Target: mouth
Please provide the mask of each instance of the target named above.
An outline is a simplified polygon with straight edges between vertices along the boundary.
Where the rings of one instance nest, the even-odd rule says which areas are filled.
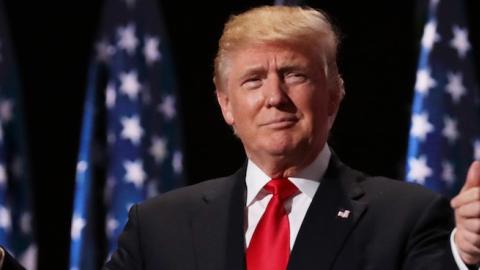
[[[285,117],[279,118],[265,122],[266,123],[261,124],[261,126],[263,126],[275,129],[283,129],[288,128],[294,125],[298,122],[298,118],[294,116],[289,116],[291,117]]]

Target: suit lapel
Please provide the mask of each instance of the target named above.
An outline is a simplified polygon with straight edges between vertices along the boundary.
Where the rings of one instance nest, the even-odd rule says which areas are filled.
[[[246,166],[233,175],[221,180],[226,184],[215,190],[210,190],[203,195],[197,213],[192,220],[193,241],[196,254],[198,270],[204,270],[225,269],[238,270],[245,269],[245,257],[244,230],[243,226],[244,222],[245,190],[245,176]]]
[[[333,154],[327,171],[314,197],[305,217],[294,245],[291,255],[288,269],[319,269],[330,269],[345,240],[366,209],[367,204],[356,200],[363,195],[363,191],[355,181],[358,176],[352,170],[340,163]]]

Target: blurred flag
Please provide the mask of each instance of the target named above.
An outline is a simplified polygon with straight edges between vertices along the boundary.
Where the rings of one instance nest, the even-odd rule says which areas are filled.
[[[23,124],[22,106],[20,90],[12,44],[10,43],[4,7],[0,1],[0,245],[5,247],[28,269],[36,269],[37,249],[34,238],[31,185],[28,167],[26,140]]]
[[[431,0],[429,6],[429,13],[421,42],[421,50],[417,73],[411,123],[406,172],[408,181],[424,185],[449,197],[456,195],[463,184],[469,164],[475,159],[480,159],[480,132],[478,87],[475,80],[472,49],[468,36],[468,29],[462,0]]]
[[[71,227],[71,244],[70,269],[98,269],[116,246],[116,241],[126,222],[128,211],[132,204],[181,185],[183,181],[183,158],[179,114],[171,55],[161,17],[161,11],[154,0],[106,0],[95,55],[90,68],[89,84],[87,89],[77,170],[74,206]]]
[[[282,5],[291,6],[300,5],[305,1],[299,0],[275,0],[274,3],[276,5]]]

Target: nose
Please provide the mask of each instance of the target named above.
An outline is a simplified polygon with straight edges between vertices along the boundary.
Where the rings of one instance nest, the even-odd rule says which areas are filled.
[[[289,98],[286,92],[286,86],[281,77],[276,74],[275,75],[271,75],[266,84],[264,88],[264,92],[265,104],[267,108],[274,107],[280,107],[288,102]]]

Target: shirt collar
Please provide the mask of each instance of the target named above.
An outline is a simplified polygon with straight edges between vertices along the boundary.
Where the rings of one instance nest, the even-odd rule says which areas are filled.
[[[312,199],[320,184],[320,180],[324,175],[329,163],[331,152],[327,144],[325,145],[314,161],[309,165],[303,169],[296,175],[289,178],[292,183],[303,193]],[[249,206],[254,200],[265,185],[272,179],[264,172],[252,161],[248,160],[246,175],[247,196],[246,201],[246,205]]]

